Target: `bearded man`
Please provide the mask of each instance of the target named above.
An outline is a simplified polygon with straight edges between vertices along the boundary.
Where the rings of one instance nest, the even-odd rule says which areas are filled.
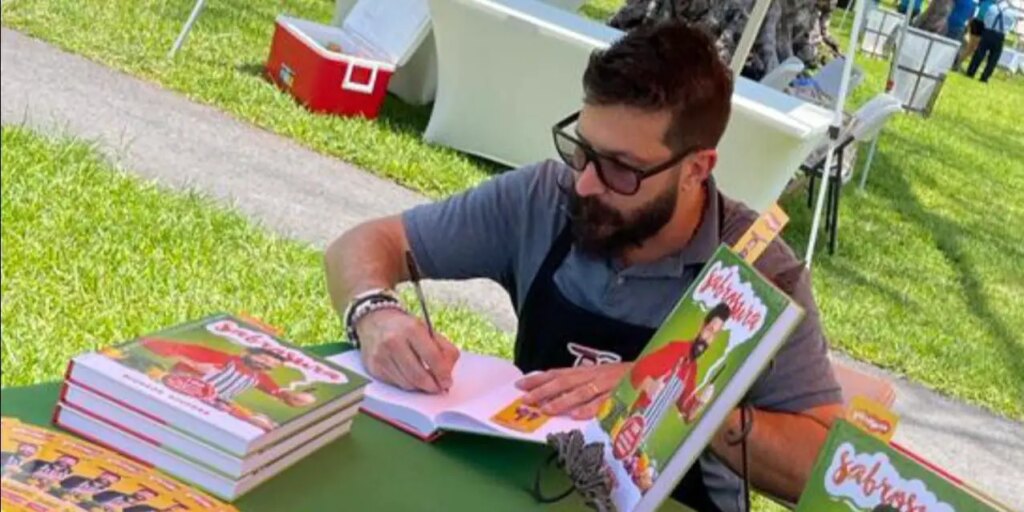
[[[526,404],[539,406],[545,414],[592,418],[719,245],[735,243],[757,217],[757,213],[720,193],[711,174],[718,158],[716,148],[729,120],[733,80],[707,33],[675,20],[635,28],[606,50],[594,52],[583,76],[583,108],[552,124],[553,143],[563,161],[545,161],[512,170],[453,197],[359,225],[332,242],[325,253],[328,289],[369,372],[377,379],[410,390],[436,394],[449,387],[459,350],[439,332],[433,336],[424,321],[404,310],[393,289],[410,278],[405,252],[410,251],[425,278],[451,279],[489,278],[501,284],[510,296],[518,317],[514,364],[531,375],[519,382]],[[832,421],[841,410],[841,395],[830,365],[807,273],[799,271],[785,289],[808,313],[746,398],[753,408],[753,428],[747,434],[752,484],[765,492],[794,502],[800,494]],[[734,411],[672,495],[698,511],[742,511],[740,446],[731,443],[741,430],[738,410]],[[757,262],[757,269],[770,278],[801,268],[789,247],[775,240]],[[602,356],[577,366],[582,348]]]

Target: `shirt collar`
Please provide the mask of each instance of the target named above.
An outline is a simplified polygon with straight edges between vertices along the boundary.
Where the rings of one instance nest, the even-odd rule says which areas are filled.
[[[714,178],[709,176],[705,185],[707,193],[700,223],[694,235],[686,246],[678,252],[671,254],[653,262],[630,266],[622,271],[622,276],[655,278],[664,277],[682,277],[688,266],[705,264],[711,257],[720,244],[720,203],[718,199],[718,191]]]

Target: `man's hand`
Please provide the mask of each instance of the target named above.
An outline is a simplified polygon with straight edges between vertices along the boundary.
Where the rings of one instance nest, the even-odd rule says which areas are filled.
[[[406,390],[437,393],[448,390],[452,384],[452,371],[459,356],[459,351],[448,339],[436,332],[432,339],[423,320],[401,311],[385,309],[368,314],[356,326],[360,342],[363,361],[368,371],[373,377]]]
[[[527,392],[522,401],[528,405],[539,406],[544,413],[550,415],[567,415],[580,420],[592,418],[596,415],[601,405],[610,395],[614,388],[633,363],[615,363],[552,370],[527,376],[517,382],[518,387]]]

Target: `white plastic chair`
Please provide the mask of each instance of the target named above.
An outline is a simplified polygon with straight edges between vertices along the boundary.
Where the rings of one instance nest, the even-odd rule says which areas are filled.
[[[827,95],[831,100],[834,103],[838,96],[844,68],[845,57],[837,57],[831,61],[817,72],[812,78],[819,90]],[[847,91],[847,97],[864,80],[864,72],[855,64],[852,69]]]
[[[790,84],[805,68],[803,61],[797,57],[791,56],[785,60],[761,78],[760,83],[775,90],[784,91]]]
[[[871,165],[877,148],[878,137],[885,125],[892,116],[903,111],[903,107],[899,99],[889,94],[881,94],[872,99],[858,110],[851,134],[858,142],[873,141],[862,171],[859,188],[863,189],[866,184]]]
[[[840,133],[836,145],[831,149],[837,153],[831,169],[825,170],[824,165],[827,160],[827,150],[829,146],[824,147],[825,151],[817,154],[799,168],[810,177],[808,184],[808,205],[812,205],[813,193],[816,189],[815,183],[818,178],[827,179],[825,225],[829,235],[828,247],[830,254],[834,253],[837,241],[840,191],[845,181],[842,171],[847,147],[852,144],[873,141],[862,173],[860,187],[863,188],[877,147],[877,138],[887,121],[895,114],[903,110],[900,100],[888,93],[881,93],[865,104],[853,114]]]

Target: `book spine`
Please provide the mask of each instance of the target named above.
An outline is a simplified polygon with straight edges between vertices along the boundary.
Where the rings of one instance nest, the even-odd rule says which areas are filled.
[[[204,489],[220,498],[231,501],[330,443],[349,432],[352,421],[347,421],[323,434],[308,441],[289,455],[239,480],[225,478],[130,433],[79,413],[72,409],[59,406],[61,410],[58,416],[59,425],[65,429],[137,460],[142,460],[145,465],[159,469],[187,483]]]
[[[195,477],[170,464],[166,464],[167,458],[176,458],[169,453],[163,458],[153,455],[160,452],[160,447],[154,445],[148,441],[105,423],[81,414],[77,411],[58,405],[58,426],[96,444],[105,447],[147,467],[162,470],[187,483],[205,489],[217,497],[229,501],[235,498],[232,484],[225,478],[210,480]]]
[[[147,468],[154,468],[153,465],[133,455],[120,450],[112,444],[96,436],[90,434],[70,424],[64,419],[65,409],[59,402],[54,411],[54,424],[67,431],[72,433],[85,440],[116,453],[130,460]]]
[[[252,451],[250,444],[259,431],[254,427],[231,417],[227,413],[193,403],[188,397],[180,397],[169,390],[159,388],[157,384],[151,384],[148,378],[99,354],[91,353],[76,358],[73,369],[69,374],[67,380],[126,407],[154,421],[188,429],[191,434],[232,454],[241,457]]]
[[[437,430],[428,435],[424,435],[404,424],[390,419],[386,417],[375,413],[363,407],[359,410],[365,414],[377,420],[390,425],[401,431],[406,433],[421,441],[432,443],[442,436],[443,431]]]

